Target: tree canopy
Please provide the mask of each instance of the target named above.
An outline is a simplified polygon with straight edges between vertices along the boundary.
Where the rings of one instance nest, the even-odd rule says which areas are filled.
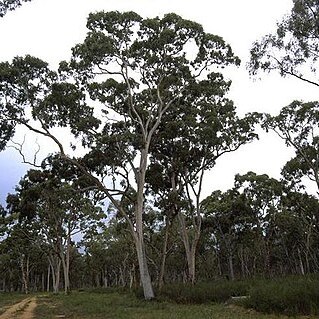
[[[278,70],[281,76],[292,76],[319,87],[318,77],[316,77],[318,64],[319,38],[318,18],[319,14],[319,5],[318,0],[293,0],[293,7],[290,14],[288,15],[278,24],[276,33],[266,35],[259,41],[254,42],[251,51],[251,58],[249,64],[250,73],[255,74],[259,70],[267,71]]]
[[[15,125],[22,125],[34,132],[52,139],[59,148],[60,157],[75,166],[87,178],[87,187],[94,187],[104,194],[125,218],[136,245],[141,278],[146,298],[152,298],[153,294],[145,256],[143,225],[143,216],[145,201],[145,179],[149,157],[152,153],[152,146],[166,127],[161,125],[167,118],[167,114],[177,114],[182,105],[184,114],[192,114],[193,128],[206,142],[210,141],[206,149],[213,148],[216,141],[216,129],[208,129],[209,125],[228,130],[223,137],[226,149],[228,143],[233,143],[231,132],[250,132],[247,138],[238,133],[239,145],[252,139],[251,124],[255,121],[243,120],[238,126],[232,103],[223,97],[229,86],[217,69],[232,64],[239,65],[239,60],[221,37],[204,32],[202,26],[172,13],[160,18],[145,19],[133,12],[113,12],[90,13],[87,23],[88,33],[83,43],[76,45],[72,50],[72,59],[68,62],[62,62],[58,71],[50,70],[47,63],[31,56],[17,57],[11,62],[0,63],[1,101],[2,148],[13,133]],[[54,127],[66,127],[74,137],[81,141],[86,153],[81,159],[71,155],[63,142],[54,135]],[[205,149],[205,167],[211,167],[216,155],[212,156]],[[132,202],[134,215],[118,199],[118,195]],[[194,145],[184,144],[184,148],[196,149],[199,144],[194,139]],[[185,138],[185,132],[177,132],[176,139]],[[226,115],[218,119],[214,112]],[[206,128],[200,126],[206,121]]]
[[[4,17],[7,13],[9,11],[15,10],[15,9],[23,4],[23,2],[28,2],[32,0],[1,0],[0,3],[0,17]]]
[[[296,156],[285,165],[283,173],[286,178],[295,184],[301,182],[301,178],[305,176],[316,183],[317,188],[319,189],[319,163],[318,159],[319,147],[319,113],[318,102],[310,102],[304,103],[299,101],[295,101],[283,108],[277,116],[266,115],[263,125],[266,130],[272,129],[283,139],[288,146],[292,146],[295,150]]]

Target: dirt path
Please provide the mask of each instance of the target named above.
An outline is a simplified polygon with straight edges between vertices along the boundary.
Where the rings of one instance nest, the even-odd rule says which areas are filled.
[[[27,298],[22,301],[13,305],[6,310],[1,316],[0,314],[0,319],[32,319],[34,310],[35,309],[37,305],[36,300],[35,298]]]

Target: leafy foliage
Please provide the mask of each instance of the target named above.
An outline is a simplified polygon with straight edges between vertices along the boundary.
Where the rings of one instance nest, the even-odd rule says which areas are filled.
[[[32,0],[1,0],[0,5],[0,17],[4,17],[7,13],[9,11],[15,10],[15,9],[23,4],[23,2],[28,2]]]
[[[276,33],[264,36],[261,40],[254,43],[251,52],[251,59],[249,65],[251,73],[254,74],[259,70],[267,71],[278,70],[282,76],[290,75],[319,87],[318,79],[310,77],[310,74],[316,75],[318,64],[319,36],[318,20],[319,4],[317,0],[293,0],[293,7],[289,16],[287,16],[278,24]]]
[[[295,150],[296,156],[285,165],[283,172],[285,178],[293,184],[300,183],[303,176],[307,176],[310,180],[314,181],[319,189],[319,163],[318,159],[319,147],[319,132],[318,128],[319,120],[319,109],[318,102],[313,102],[303,103],[299,101],[294,101],[293,103],[283,108],[277,116],[273,116],[267,115],[263,125],[266,130],[272,129],[283,139],[288,146],[292,146]]]

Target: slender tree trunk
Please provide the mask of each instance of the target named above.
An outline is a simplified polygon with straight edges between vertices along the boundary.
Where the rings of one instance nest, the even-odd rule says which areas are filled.
[[[23,289],[26,294],[30,293],[29,292],[28,281],[28,261],[29,260],[25,261],[25,255],[21,255],[20,258],[20,266],[22,275]]]
[[[159,277],[158,286],[160,291],[163,286],[164,282],[164,278],[166,261],[167,253],[167,249],[169,234],[170,225],[169,218],[166,217],[165,234],[163,245],[162,254],[161,264]]]
[[[64,290],[65,294],[68,294],[70,291],[69,275],[68,264],[67,257],[66,255],[65,257],[63,252],[61,253],[62,265],[64,280]],[[67,256],[67,253],[66,254]]]
[[[300,267],[300,271],[302,275],[305,275],[304,267],[303,264],[301,254],[299,247],[297,248],[299,263]]]
[[[50,290],[50,273],[51,267],[49,263],[47,273],[47,292],[51,291]]]
[[[103,273],[103,282],[104,288],[107,288],[108,286],[108,282],[107,273],[106,269]]]
[[[49,259],[49,261],[51,269],[52,279],[53,293],[57,294],[59,292],[60,278],[61,260],[57,257],[59,256],[55,256],[55,258],[51,256],[47,259]]]
[[[245,278],[246,277],[245,266],[244,256],[243,247],[241,244],[238,251],[238,256],[240,261],[241,267],[241,274],[242,278]]]
[[[60,278],[61,261],[59,260],[58,260],[55,271],[55,280],[53,284],[53,289],[54,293],[58,293],[59,292]]]
[[[70,269],[70,262],[71,244],[71,234],[69,234],[67,239],[67,243],[65,261],[65,269],[64,273],[65,285],[65,292],[66,294],[70,293],[70,275],[69,277]]]
[[[41,291],[45,291],[45,273],[43,270],[41,277]]]
[[[200,225],[194,225],[194,238],[191,240],[187,231],[185,220],[183,214],[179,212],[178,215],[181,231],[181,235],[185,250],[186,257],[188,269],[188,273],[187,275],[188,281],[194,284],[196,279],[196,250],[200,235],[200,228],[199,230]]]
[[[138,260],[140,276],[140,278],[144,294],[144,298],[147,300],[153,299],[154,298],[154,294],[150,276],[146,260],[146,256],[144,244],[144,241],[138,238],[136,241],[136,248]]]
[[[60,250],[59,248],[60,253],[60,257],[62,264],[63,273],[64,279],[64,290],[65,294],[68,294],[70,291],[69,269],[70,265],[70,253],[71,243],[70,232],[67,236],[66,248],[62,243],[62,241],[60,241]]]
[[[229,252],[228,255],[228,262],[229,270],[230,278],[233,282],[235,279],[233,264],[233,259],[232,252]]]
[[[131,269],[130,270],[130,282],[129,286],[131,290],[135,282],[135,265],[133,264]]]
[[[196,266],[195,262],[196,258],[196,250],[195,245],[198,244],[193,242],[191,248],[187,254],[188,270],[188,280],[193,284],[195,283],[196,277]]]
[[[145,176],[147,165],[147,158],[148,154],[147,149],[141,150],[141,156],[139,170],[137,174],[137,203],[135,212],[136,224],[136,231],[134,237],[137,255],[139,267],[141,284],[142,284],[144,295],[144,299],[149,300],[155,298],[153,289],[150,275],[147,263],[144,239],[143,224],[144,200],[144,194]]]

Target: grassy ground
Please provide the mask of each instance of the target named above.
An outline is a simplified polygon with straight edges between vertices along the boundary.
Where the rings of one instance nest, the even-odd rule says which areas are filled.
[[[2,314],[6,309],[8,307],[26,298],[26,295],[24,294],[12,293],[0,293],[0,314]]]
[[[70,296],[58,295],[50,295],[38,296],[38,306],[36,310],[35,319],[51,319],[64,316],[63,318],[74,319],[129,319],[176,319],[180,318],[185,319],[199,319],[203,318],[216,319],[282,319],[288,317],[282,316],[260,314],[254,311],[241,308],[233,305],[217,304],[189,305],[183,305],[166,302],[146,302],[138,299],[132,295],[119,293],[105,293],[73,292]],[[308,318],[316,318],[314,317],[305,317]]]

